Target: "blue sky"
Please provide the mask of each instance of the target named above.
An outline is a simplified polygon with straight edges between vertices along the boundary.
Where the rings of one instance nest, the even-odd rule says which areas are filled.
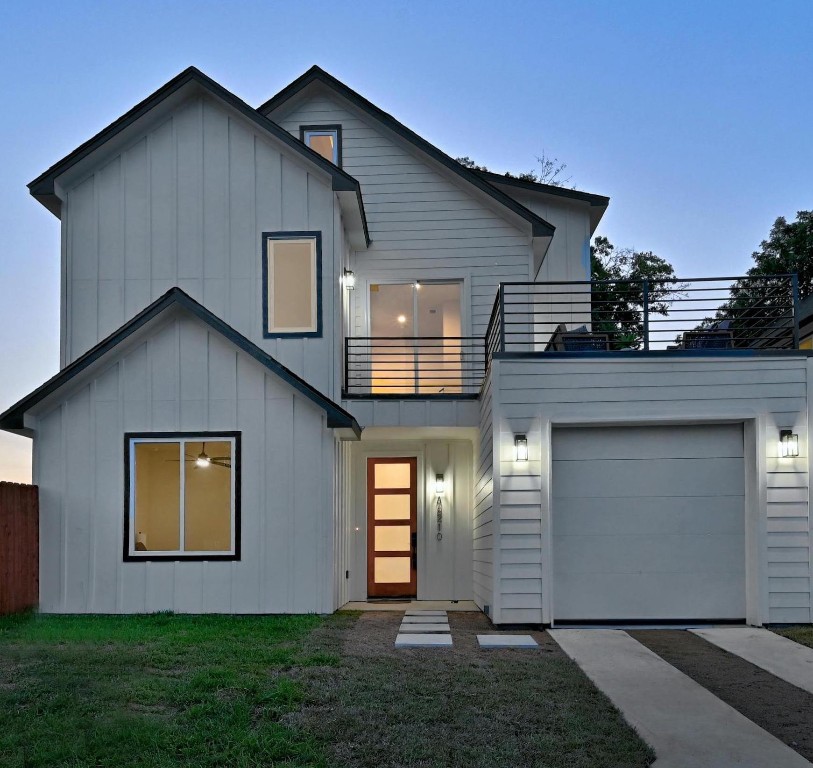
[[[682,276],[740,274],[750,266],[750,256],[777,217],[813,207],[813,152],[809,138],[813,117],[813,4],[808,0],[704,2],[609,1],[463,2],[271,2],[24,2],[5,0],[0,11],[0,229],[0,412],[58,370],[59,238],[58,221],[28,195],[25,184],[191,63],[256,106],[316,62],[453,156],[468,155],[495,170],[525,171],[542,150],[566,163],[576,187],[611,196],[612,202],[599,231],[618,245],[652,250],[671,261]],[[0,434],[0,479],[28,479],[30,441]]]

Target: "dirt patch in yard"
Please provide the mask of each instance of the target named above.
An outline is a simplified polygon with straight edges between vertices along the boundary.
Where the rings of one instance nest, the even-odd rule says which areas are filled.
[[[813,762],[813,696],[801,689],[687,631],[673,630],[642,630],[628,632],[631,636],[745,716],[792,748],[808,760]]]
[[[285,717],[286,724],[309,733],[328,749],[329,764],[351,768],[397,766],[416,768],[463,766],[470,768],[590,768],[648,766],[654,755],[601,694],[545,632],[531,632],[541,647],[533,650],[481,650],[475,634],[495,631],[485,616],[477,613],[449,612],[449,619],[453,640],[453,647],[396,649],[394,643],[403,614],[390,612],[366,612],[359,615],[335,615],[313,633],[309,641],[316,652],[339,654],[339,666],[300,669],[296,676],[305,693],[302,709]]]

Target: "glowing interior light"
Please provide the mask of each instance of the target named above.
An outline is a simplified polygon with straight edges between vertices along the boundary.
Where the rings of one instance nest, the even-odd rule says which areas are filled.
[[[397,322],[400,324],[405,324],[406,322],[406,316],[402,314],[397,317]]]
[[[210,466],[211,462],[210,457],[203,452],[196,458],[196,466],[202,468]]]

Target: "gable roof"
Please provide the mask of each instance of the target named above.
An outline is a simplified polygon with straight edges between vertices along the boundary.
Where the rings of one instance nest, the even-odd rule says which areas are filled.
[[[531,223],[533,237],[552,237],[556,228],[540,216],[519,203],[510,196],[495,187],[485,178],[462,165],[377,106],[319,67],[316,64],[258,108],[259,113],[266,114],[276,109],[313,83],[319,83],[333,90],[348,101],[418,148],[433,159],[491,197],[506,208]]]
[[[0,429],[17,432],[25,430],[24,414],[115,348],[143,326],[171,307],[180,307],[194,315],[325,411],[329,428],[349,428],[360,438],[361,428],[352,415],[223,321],[179,288],[173,287],[116,331],[66,367],[53,377],[0,415]]]
[[[475,173],[480,175],[494,185],[512,187],[532,193],[552,195],[586,203],[590,206],[591,231],[594,231],[606,211],[610,201],[609,197],[554,185],[524,180],[489,171],[475,170]]]
[[[61,202],[55,192],[55,179],[130,126],[168,98],[190,84],[198,86],[228,105],[311,163],[330,175],[333,190],[338,193],[350,193],[356,197],[366,241],[370,243],[360,184],[355,178],[308,147],[285,130],[195,67],[190,66],[105,128],[52,166],[27,185],[30,193],[55,215],[60,216]]]

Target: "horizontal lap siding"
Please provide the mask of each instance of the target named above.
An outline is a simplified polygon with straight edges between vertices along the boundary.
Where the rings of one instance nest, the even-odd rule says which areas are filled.
[[[207,98],[195,98],[181,105],[163,122],[68,191],[63,219],[66,230],[67,328],[63,365],[71,362],[166,291],[176,285],[327,394],[334,396],[333,358],[336,340],[330,331],[338,289],[333,263],[335,197],[328,179],[313,175],[293,154],[283,154],[268,137],[254,129],[245,119]],[[285,230],[323,232],[323,314],[326,330],[324,339],[262,339],[261,232]]]
[[[808,373],[805,359],[756,358],[751,360],[666,360],[498,361],[500,406],[498,414],[500,455],[494,464],[500,467],[500,556],[502,560],[500,598],[503,609],[515,607],[538,612],[547,585],[542,583],[539,542],[549,455],[539,453],[542,440],[542,419],[616,419],[699,418],[723,413],[764,415],[767,423],[765,454],[766,520],[763,553],[769,614],[765,620],[775,622],[811,621],[811,563],[808,460]],[[780,428],[790,428],[800,436],[800,459],[778,460],[777,436]],[[513,461],[514,433],[527,432],[531,453],[529,462],[522,467]],[[508,560],[520,570],[506,571]]]
[[[294,135],[299,137],[299,126],[305,124],[342,124],[343,168],[361,182],[372,245],[369,250],[357,254],[352,265],[362,288],[366,279],[406,278],[427,280],[465,276],[469,278],[471,334],[484,335],[500,281],[525,281],[530,278],[530,238],[477,199],[463,181],[458,181],[376,125],[374,121],[347,105],[326,96],[315,96],[285,112],[271,116]],[[353,295],[355,319],[353,331],[358,336],[367,335],[365,290],[356,290]]]
[[[493,476],[493,445],[491,377],[486,380],[480,400],[480,432],[479,455],[475,456],[473,534],[473,591],[475,603],[482,609],[486,605],[493,606],[494,536],[493,509],[494,499]]]
[[[323,413],[247,355],[197,321],[182,314],[131,345],[89,381],[37,416],[37,462],[42,512],[41,609],[46,612],[140,613],[167,610],[191,613],[277,613],[330,612],[335,606],[332,563],[333,541],[332,509],[333,439],[325,427]],[[242,557],[236,562],[122,562],[124,514],[123,436],[127,432],[174,431],[236,431],[242,432]]]

